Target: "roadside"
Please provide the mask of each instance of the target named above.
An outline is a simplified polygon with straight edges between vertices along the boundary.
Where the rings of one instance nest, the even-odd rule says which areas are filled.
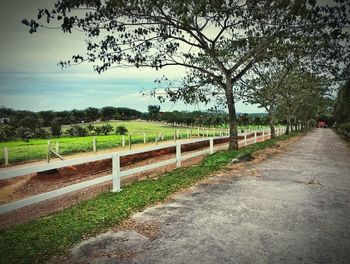
[[[68,256],[52,259],[53,263],[155,263],[350,263],[350,231],[348,227],[350,223],[350,149],[331,129],[316,129],[298,140],[293,139],[283,146],[280,142],[276,152],[269,150],[258,152],[256,160],[243,164],[227,166],[219,173],[172,197],[168,202],[154,206],[134,215],[123,226],[89,239],[75,246]]]
[[[133,184],[124,188],[121,193],[105,193],[100,195],[94,199],[88,201],[82,202],[77,205],[51,216],[43,218],[27,224],[21,225],[10,230],[1,232],[1,255],[4,262],[15,263],[24,258],[32,261],[37,260],[41,261],[49,256],[64,251],[71,245],[86,237],[111,227],[128,217],[131,213],[165,199],[175,192],[185,188],[223,167],[239,154],[248,154],[269,146],[272,146],[281,140],[287,139],[287,136],[282,136],[278,139],[272,140],[251,145],[238,151],[226,152],[220,152],[204,159],[199,165],[178,169],[164,175],[157,180],[147,180]],[[20,242],[16,238],[20,234]],[[34,234],[35,240],[32,239]]]

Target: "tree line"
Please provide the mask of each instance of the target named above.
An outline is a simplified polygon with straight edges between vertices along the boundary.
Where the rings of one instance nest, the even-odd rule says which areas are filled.
[[[333,115],[333,119],[336,121],[338,127],[350,133],[350,79],[348,79],[340,88],[338,92],[334,107]]]
[[[32,138],[40,138],[59,137],[63,135],[70,136],[107,135],[112,133],[124,135],[128,132],[127,127],[119,126],[114,129],[112,125],[108,124],[98,124],[99,121],[122,120],[142,120],[162,122],[172,125],[197,126],[204,127],[217,127],[228,128],[228,113],[221,111],[182,111],[160,112],[160,105],[150,105],[147,112],[142,113],[136,110],[128,108],[104,107],[100,109],[89,107],[84,110],[58,111],[44,111],[36,112],[21,110],[17,110],[4,107],[0,107],[0,117],[2,121],[0,125],[0,139],[3,141],[18,138],[25,140]],[[252,125],[267,125],[269,121],[267,114],[244,114],[237,115],[239,125],[243,126]],[[66,130],[61,129],[65,125],[69,126]]]

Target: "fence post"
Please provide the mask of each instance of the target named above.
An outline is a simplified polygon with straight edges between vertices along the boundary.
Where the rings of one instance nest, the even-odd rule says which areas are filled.
[[[214,141],[212,136],[210,139],[210,144],[209,148],[210,150],[210,154],[213,154],[214,152]]]
[[[158,137],[156,132],[155,137],[155,144],[158,145]]]
[[[162,131],[161,133],[161,138],[163,142],[164,140],[164,135]]]
[[[189,130],[187,129],[186,133],[187,131],[187,138],[189,138]]]
[[[206,136],[209,137],[209,130],[207,128],[206,132]]]
[[[254,131],[254,143],[258,142],[257,141],[257,133],[258,132]]]
[[[191,127],[190,134],[190,139],[192,139],[192,129]]]
[[[197,134],[199,138],[200,136],[200,130],[201,129],[197,128]]]
[[[96,137],[93,137],[93,150],[96,154],[97,149],[96,146]]]
[[[176,133],[177,134],[177,138],[182,138],[180,136],[180,132],[178,128],[177,130]]]
[[[173,136],[174,134],[174,142],[176,142],[176,132],[175,130]]]
[[[181,166],[181,144],[182,143],[178,142],[176,144],[176,168],[180,168]]]
[[[266,140],[265,139],[265,132],[263,128],[262,133],[262,141]]]
[[[244,146],[247,146],[247,132],[245,132],[244,135]]]
[[[4,147],[4,156],[5,166],[8,166],[9,162],[8,153],[8,148],[6,147]]]
[[[146,133],[144,131],[143,136],[144,140],[144,144],[146,144]]]
[[[56,143],[55,149],[57,154],[59,154],[59,143],[57,140]]]
[[[48,140],[48,144],[47,157],[47,162],[50,163],[51,155],[51,144],[50,140]]]
[[[131,148],[131,134],[129,134],[129,143],[128,141],[129,147],[129,151]]]
[[[112,156],[112,175],[113,187],[112,192],[117,192],[121,191],[120,186],[120,157],[117,153],[113,153]]]

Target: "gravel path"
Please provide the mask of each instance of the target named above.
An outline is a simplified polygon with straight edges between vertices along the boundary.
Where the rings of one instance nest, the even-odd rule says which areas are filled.
[[[152,238],[134,230],[115,232],[111,231],[81,243],[73,249],[70,261],[77,263],[249,263],[350,263],[350,149],[331,129],[316,129],[289,147],[287,150],[268,159],[250,169],[250,175],[243,170],[240,177],[230,175],[213,177],[211,182],[203,183],[191,188],[189,192],[178,195],[171,201],[165,204],[149,208],[133,216],[135,222],[141,224],[153,223],[157,228],[157,236]]]

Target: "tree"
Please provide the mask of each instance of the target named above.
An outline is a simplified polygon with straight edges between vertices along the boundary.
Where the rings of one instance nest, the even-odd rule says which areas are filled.
[[[127,66],[161,68],[167,66],[181,66],[189,69],[189,74],[184,78],[182,86],[167,88],[167,97],[172,101],[182,100],[187,103],[206,102],[217,95],[224,96],[229,115],[230,131],[230,149],[238,149],[234,85],[248,72],[255,63],[274,56],[280,45],[287,43],[291,44],[304,38],[316,38],[320,42],[324,40],[330,42],[337,38],[346,42],[348,35],[341,30],[349,24],[347,7],[345,1],[337,1],[334,7],[320,7],[316,1],[273,1],[269,0],[225,1],[211,1],[207,0],[193,1],[186,0],[160,1],[147,0],[141,1],[98,1],[75,0],[57,2],[53,10],[39,9],[38,19],[45,18],[47,23],[57,20],[61,25],[62,31],[71,33],[75,28],[87,33],[87,56],[74,55],[71,61],[61,62],[62,67],[85,61],[96,63],[95,70],[100,73],[112,67],[123,67]],[[24,19],[23,23],[28,26],[30,33],[36,32],[41,25],[37,21]],[[340,46],[339,51],[343,42],[332,42]]]
[[[108,107],[103,107],[101,110],[102,119],[106,121],[108,121],[112,119],[113,119],[113,118],[117,112],[117,109],[116,108],[111,106],[106,106]]]
[[[60,123],[56,121],[53,121],[51,124],[51,128],[50,126],[52,136],[57,137],[61,136],[62,132],[62,127]]]
[[[334,108],[333,115],[335,121],[339,123],[350,122],[350,79],[348,79],[339,89]]]
[[[128,132],[127,128],[124,126],[117,126],[115,130],[115,133],[118,135],[126,135]]]
[[[100,127],[101,131],[104,135],[108,135],[109,133],[113,131],[113,126],[109,124],[104,124],[106,125],[103,125]]]
[[[84,110],[85,112],[86,121],[88,122],[92,122],[96,121],[99,117],[100,113],[99,109],[94,107],[89,107]]]
[[[157,120],[159,119],[160,107],[159,105],[149,105],[148,108],[148,118],[151,120]]]

